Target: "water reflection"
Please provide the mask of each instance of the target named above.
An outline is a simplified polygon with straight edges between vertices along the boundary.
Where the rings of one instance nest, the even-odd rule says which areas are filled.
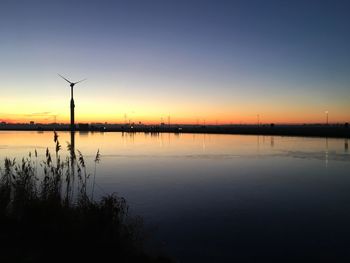
[[[75,184],[75,168],[76,166],[75,161],[76,161],[75,154],[75,132],[73,129],[70,133],[70,142],[69,149],[68,149],[70,152],[70,160],[71,178],[69,175],[67,178],[67,192],[66,190],[67,197],[66,195],[67,200],[72,200],[74,196],[74,191],[75,187],[74,182]]]
[[[164,134],[122,133],[80,133],[77,138],[75,133],[59,132],[61,144],[68,140],[74,148],[81,150],[86,156],[93,156],[97,149],[101,149],[102,154],[109,155],[126,156],[157,156],[163,158],[197,156],[203,156],[204,159],[210,156],[217,159],[221,158],[226,159],[230,156],[240,156],[243,158],[254,158],[259,155],[261,158],[282,157],[291,157],[295,158],[320,159],[320,153],[323,152],[322,162],[329,167],[329,160],[342,160],[349,156],[348,145],[348,139],[309,138],[283,137],[270,136],[268,144],[265,137],[257,136],[221,135],[193,134]],[[15,157],[19,158],[31,151],[37,149],[39,153],[44,154],[41,150],[47,147],[53,151],[53,136],[52,132],[6,132],[2,131],[0,138],[0,157]]]
[[[272,149],[274,146],[274,138],[272,135],[270,138],[270,143]]]
[[[310,241],[320,240],[327,242],[324,238],[332,235],[333,231],[348,233],[348,223],[350,219],[350,212],[348,208],[350,177],[348,173],[350,166],[350,155],[348,151],[348,140],[338,139],[289,137],[270,136],[272,137],[228,135],[180,134],[106,133],[80,134],[59,132],[61,142],[69,141],[73,148],[78,149],[85,155],[87,165],[91,165],[98,148],[101,153],[101,163],[97,169],[96,184],[98,186],[96,194],[117,192],[127,199],[132,213],[143,216],[146,224],[156,225],[158,238],[167,245],[167,249],[176,255],[180,262],[235,262],[227,259],[232,255],[232,247],[248,244],[260,234],[269,242],[272,233],[282,233],[278,240],[292,240],[285,237],[287,232],[299,242],[306,242],[308,238],[303,230],[312,228]],[[43,158],[45,147],[49,146],[50,151],[54,151],[53,136],[52,132],[0,132],[0,155],[2,159],[6,156],[19,158],[36,148]],[[322,223],[333,218],[339,221],[327,225]],[[326,217],[323,212],[328,210],[332,217]],[[204,256],[208,254],[217,255],[216,259]],[[242,256],[249,255],[249,251],[243,251]],[[206,254],[202,257],[203,247]],[[216,245],[220,239],[220,246]],[[236,254],[241,252],[237,249]]]
[[[203,134],[202,145],[202,151],[205,152],[206,148],[206,134]]]
[[[83,136],[88,137],[89,136],[90,132],[86,131],[79,131],[79,136],[85,137]]]
[[[328,168],[328,138],[325,138],[326,145],[325,156],[325,167]]]

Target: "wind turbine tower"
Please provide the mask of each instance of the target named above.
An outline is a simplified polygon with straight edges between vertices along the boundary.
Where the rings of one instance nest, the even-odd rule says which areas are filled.
[[[71,92],[70,109],[70,127],[71,131],[75,131],[75,112],[74,110],[75,106],[73,94],[73,89],[76,84],[81,82],[85,80],[87,79],[84,79],[77,82],[72,82],[67,79],[59,74],[58,75],[69,83],[71,88]]]

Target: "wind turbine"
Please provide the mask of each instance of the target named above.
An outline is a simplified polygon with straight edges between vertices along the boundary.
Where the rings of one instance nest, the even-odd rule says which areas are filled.
[[[71,96],[70,107],[71,119],[70,121],[71,131],[73,131],[75,130],[74,115],[74,109],[75,107],[73,93],[73,89],[75,85],[87,79],[83,79],[77,82],[72,82],[67,79],[61,75],[59,73],[58,75],[69,83],[71,88]]]

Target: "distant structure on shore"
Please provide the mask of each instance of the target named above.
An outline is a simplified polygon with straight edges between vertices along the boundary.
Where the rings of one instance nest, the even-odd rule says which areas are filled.
[[[58,75],[69,83],[71,88],[71,92],[70,109],[70,129],[72,132],[75,131],[75,106],[73,94],[73,89],[76,84],[81,82],[87,79],[83,79],[77,82],[72,82],[67,79],[59,74]]]
[[[252,125],[233,124],[227,125],[174,124],[166,125],[163,123],[156,125],[148,125],[140,123],[108,124],[110,123],[93,123],[89,124],[85,123],[79,123],[74,129],[81,132],[124,132],[131,133],[140,132],[148,134],[170,133],[174,133],[178,134],[183,133],[227,134],[257,135],[276,136],[301,136],[322,137],[345,138],[350,138],[350,129],[348,123],[329,124],[300,124],[296,125],[290,124],[273,124],[275,123],[265,124],[260,123]],[[71,131],[73,125],[65,124],[59,124],[55,123],[47,124],[34,123],[18,124],[14,124],[2,122],[0,125],[0,130],[23,130],[50,131],[54,130],[59,131]],[[348,141],[346,141],[345,148],[348,149]]]

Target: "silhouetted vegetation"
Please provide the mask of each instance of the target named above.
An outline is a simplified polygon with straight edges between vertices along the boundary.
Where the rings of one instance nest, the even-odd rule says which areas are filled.
[[[329,123],[327,126],[325,123],[307,124],[291,124],[259,123],[259,125],[255,124],[229,124],[209,125],[187,124],[154,125],[136,124],[78,124],[78,126],[73,126],[75,131],[85,132],[89,131],[94,132],[117,132],[138,133],[140,132],[153,135],[157,135],[161,133],[170,133],[179,134],[183,133],[206,134],[232,134],[251,135],[282,136],[322,137],[333,138],[350,138],[350,132],[348,128],[349,124],[347,123]],[[13,130],[17,131],[21,130],[36,131],[51,131],[55,130],[62,131],[69,131],[72,129],[70,125],[64,124],[39,124],[24,124],[0,123],[0,130]]]
[[[143,249],[144,238],[142,222],[141,218],[128,216],[128,206],[125,199],[114,194],[105,196],[96,201],[92,198],[95,187],[96,166],[101,158],[98,151],[95,160],[95,170],[93,176],[92,187],[88,187],[89,179],[84,158],[80,151],[76,156],[73,148],[68,144],[69,155],[62,161],[60,154],[61,148],[56,132],[54,136],[55,148],[54,156],[47,148],[44,160],[40,161],[36,151],[19,161],[6,158],[0,170],[0,222],[1,226],[0,237],[1,246],[0,253],[0,262],[53,262],[88,261],[105,262],[108,258],[108,262],[167,262],[167,259],[152,257],[146,254]]]

